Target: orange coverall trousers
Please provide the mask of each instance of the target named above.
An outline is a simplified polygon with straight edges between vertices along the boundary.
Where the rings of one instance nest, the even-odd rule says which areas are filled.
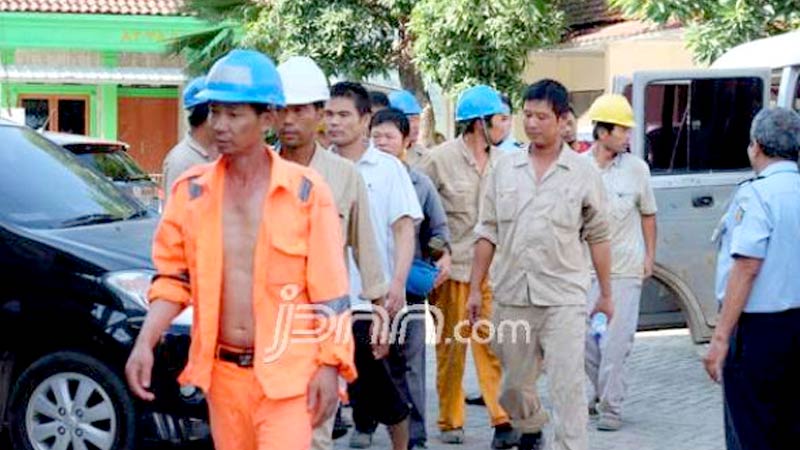
[[[231,363],[214,360],[210,388],[207,394],[211,429],[216,450],[309,450],[312,435],[311,414],[307,406],[307,395],[287,399],[275,400],[267,398],[252,368],[243,368]]]

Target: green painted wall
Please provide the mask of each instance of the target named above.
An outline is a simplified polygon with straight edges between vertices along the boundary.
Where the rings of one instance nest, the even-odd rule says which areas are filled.
[[[0,64],[7,65],[13,64],[15,59],[15,53],[14,49],[10,49],[2,48],[0,51]]]
[[[100,121],[102,125],[101,136],[107,139],[116,140],[118,129],[118,93],[119,87],[116,85],[105,84],[98,87],[101,95]]]
[[[114,51],[105,51],[100,54],[101,60],[101,64],[103,67],[112,68],[119,66],[119,53]]]
[[[174,87],[144,88],[120,86],[119,89],[119,97],[131,97],[162,98],[166,98],[170,99],[174,98],[178,98],[179,92],[178,88]]]
[[[100,53],[101,66],[111,68],[119,66],[119,53],[164,53],[171,38],[214,28],[212,24],[191,17],[179,16],[148,16],[44,13],[22,13],[2,12],[0,16],[0,64],[14,64],[16,50],[29,49],[63,51],[95,51]],[[178,98],[179,92],[178,87],[152,88],[135,88],[110,84],[92,85],[77,85],[4,82],[0,81],[0,106],[17,107],[20,95],[29,94],[56,95],[88,95],[88,133],[92,136],[116,139],[118,135],[118,104],[121,97]]]
[[[0,13],[0,48],[68,49],[72,50],[159,53],[165,51],[169,40],[181,35],[213,28],[209,23],[192,17],[178,16],[146,16],[83,14],[34,13],[8,13]]]

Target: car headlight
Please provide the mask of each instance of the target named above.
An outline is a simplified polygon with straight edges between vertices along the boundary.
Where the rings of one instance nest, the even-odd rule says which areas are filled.
[[[104,283],[110,289],[124,302],[126,309],[140,309],[145,311],[149,309],[149,302],[147,296],[148,291],[152,282],[155,272],[151,270],[125,270],[108,273],[104,278]]]

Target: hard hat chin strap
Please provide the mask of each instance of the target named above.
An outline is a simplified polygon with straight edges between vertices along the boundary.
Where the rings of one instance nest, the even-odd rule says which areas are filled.
[[[482,128],[485,140],[487,144],[486,149],[487,154],[490,150],[490,149],[494,144],[492,141],[488,132],[488,128],[487,121],[482,117],[478,119],[482,122]]]

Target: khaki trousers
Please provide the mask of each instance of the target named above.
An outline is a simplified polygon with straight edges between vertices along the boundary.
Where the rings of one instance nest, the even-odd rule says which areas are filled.
[[[584,305],[543,307],[533,306],[505,306],[496,304],[493,322],[495,330],[494,347],[503,367],[503,382],[500,403],[511,417],[514,427],[524,433],[533,433],[541,431],[548,419],[540,401],[536,385],[543,363],[555,415],[555,437],[552,450],[586,450],[588,446],[587,428],[588,422],[587,403],[584,390],[584,337],[586,326],[586,310]]]
[[[598,411],[621,419],[622,407],[627,388],[625,362],[632,349],[637,328],[642,287],[642,280],[638,278],[616,278],[611,280],[614,302],[614,315],[608,326],[605,336],[598,342],[589,334],[587,326],[586,345],[586,372],[590,382],[590,400],[599,399]],[[598,283],[595,278],[589,293],[587,305],[587,311],[591,312],[596,302],[599,291]]]
[[[335,412],[330,418],[317,427],[313,429],[311,445],[311,450],[332,450],[334,444],[332,435],[336,417]]]

